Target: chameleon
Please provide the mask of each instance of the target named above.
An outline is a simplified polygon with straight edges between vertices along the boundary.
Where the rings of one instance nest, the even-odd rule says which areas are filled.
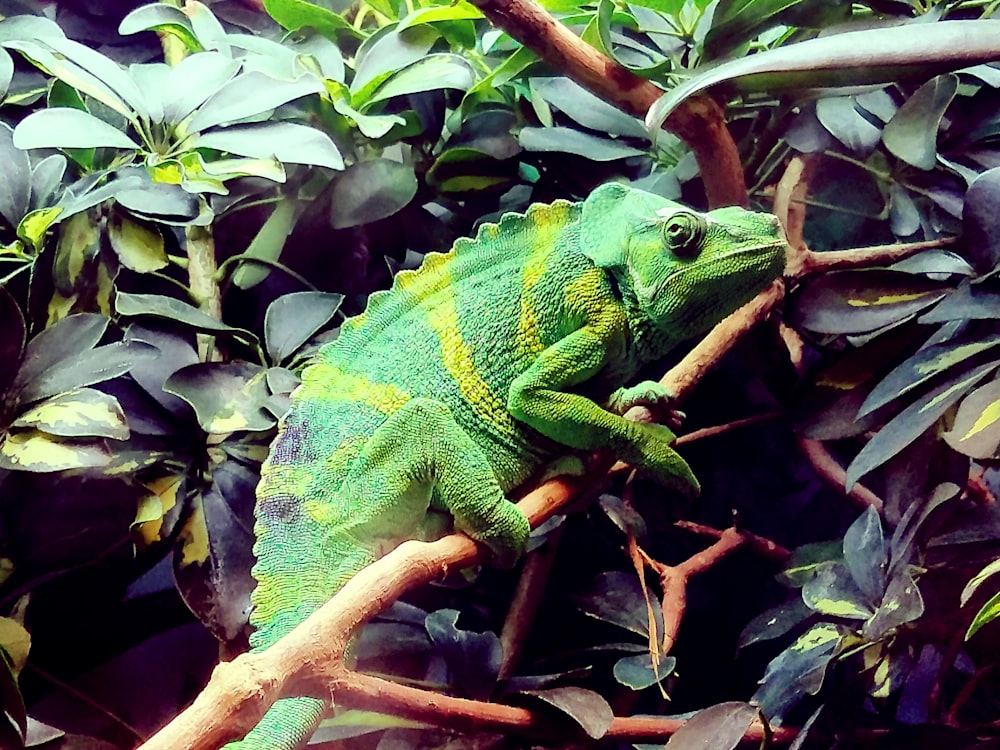
[[[704,333],[767,286],[783,270],[786,241],[776,217],[731,206],[702,213],[622,183],[598,186],[584,201],[538,204],[481,226],[474,238],[461,238],[448,253],[429,253],[419,268],[398,273],[390,289],[371,295],[363,313],[344,322],[337,339],[323,346],[305,369],[262,468],[255,510],[251,649],[265,650],[333,596],[351,577],[401,541],[420,536],[430,508],[448,510],[457,528],[485,546],[499,562],[513,562],[525,546],[530,524],[507,496],[561,456],[605,449],[664,484],[693,496],[699,486],[686,462],[672,449],[673,433],[664,424],[631,422],[622,416],[631,406],[668,404],[670,392],[653,380],[626,387],[642,365],[658,359],[680,342]],[[292,750],[307,742],[328,705],[310,696],[278,700],[243,740],[227,745],[227,750]]]

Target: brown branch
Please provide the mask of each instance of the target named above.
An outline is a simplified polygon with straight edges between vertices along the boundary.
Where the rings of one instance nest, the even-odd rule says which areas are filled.
[[[802,453],[812,465],[818,476],[833,488],[851,500],[860,508],[874,507],[881,514],[884,504],[882,499],[858,482],[850,490],[845,492],[846,478],[846,471],[833,457],[822,442],[799,436],[796,439]]]
[[[491,22],[537,54],[543,60],[598,96],[634,116],[643,117],[664,91],[605,56],[582,40],[555,19],[540,5],[532,0],[471,0]],[[706,97],[695,97],[686,101],[667,119],[665,126],[689,145],[698,163],[710,206],[747,205],[748,201],[742,167],[738,151],[726,127],[723,110],[714,100]]]
[[[795,254],[796,262],[790,262],[786,271],[787,275],[796,278],[801,278],[809,274],[855,268],[866,268],[894,263],[929,249],[948,247],[957,242],[958,237],[942,237],[934,239],[916,242],[889,244],[837,251],[813,252],[808,250]]]

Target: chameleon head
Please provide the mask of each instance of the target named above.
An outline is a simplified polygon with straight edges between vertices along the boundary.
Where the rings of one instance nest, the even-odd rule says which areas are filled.
[[[598,189],[585,203],[581,224],[582,251],[614,275],[624,294],[640,307],[643,317],[673,341],[701,334],[753,297],[779,275],[784,265],[787,244],[776,216],[731,207],[700,213],[658,196],[621,185],[606,185]],[[603,231],[595,232],[593,221],[602,221]]]

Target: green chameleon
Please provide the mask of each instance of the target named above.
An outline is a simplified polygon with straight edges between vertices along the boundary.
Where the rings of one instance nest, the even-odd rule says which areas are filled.
[[[781,272],[786,245],[776,217],[729,207],[702,214],[652,194],[619,184],[606,184],[579,203],[556,201],[483,225],[474,239],[460,239],[449,254],[429,253],[419,270],[399,272],[390,290],[372,295],[364,313],[344,323],[338,340],[323,347],[305,371],[264,467],[258,488],[251,646],[258,650],[272,645],[336,593],[351,577],[402,540],[419,536],[430,507],[449,510],[457,527],[511,563],[522,550],[530,530],[526,518],[505,496],[557,458],[570,452],[607,449],[663,483],[694,495],[699,487],[686,462],[670,447],[675,435],[664,425],[635,423],[620,416],[633,405],[664,406],[670,394],[654,381],[623,388],[643,364],[657,359],[681,341],[703,333],[754,296]],[[243,741],[226,746],[231,750],[287,750],[307,741],[326,708],[324,701],[305,697],[279,700]]]

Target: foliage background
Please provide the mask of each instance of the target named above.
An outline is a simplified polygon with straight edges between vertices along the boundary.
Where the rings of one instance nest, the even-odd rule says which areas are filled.
[[[0,284],[0,643],[3,746],[132,747],[192,699],[220,654],[244,645],[255,474],[304,360],[397,271],[502,213],[560,197],[580,198],[600,182],[617,179],[704,206],[696,165],[682,144],[594,97],[487,23],[472,5],[377,1],[343,7],[294,1],[189,3],[185,6],[0,0]],[[998,443],[997,306],[1000,74],[987,65],[941,74],[932,35],[939,19],[987,19],[993,8],[979,3],[871,3],[554,0],[547,7],[590,43],[667,88],[715,63],[809,39],[821,32],[909,22],[926,60],[905,80],[858,90],[809,91],[810,70],[751,85],[733,76],[728,111],[755,205],[767,208],[789,163],[804,164],[805,242],[816,251],[958,235],[960,241],[887,267],[814,274],[790,290],[783,330],[762,328],[702,384],[688,405],[688,430],[762,413],[782,416],[684,447],[706,489],[698,505],[685,508],[654,486],[613,487],[588,509],[559,520],[537,536],[560,539],[545,598],[516,676],[498,682],[498,631],[515,579],[495,570],[420,592],[365,630],[358,651],[363,668],[470,697],[544,701],[588,730],[605,713],[680,714],[727,702],[675,743],[679,747],[754,716],[746,701],[818,744],[982,747],[996,742],[997,564],[996,452]],[[676,647],[657,668],[650,663],[647,606],[623,548],[629,530],[655,560],[676,564],[705,546],[704,538],[673,522],[682,517],[721,529],[736,523],[793,551],[784,566],[745,551],[696,580]],[[359,746],[441,746],[447,737],[356,714],[330,722],[322,737],[360,734]],[[848,463],[847,485],[863,477],[882,503],[860,510],[804,457],[809,440]],[[789,340],[801,342],[802,357],[789,358]]]

